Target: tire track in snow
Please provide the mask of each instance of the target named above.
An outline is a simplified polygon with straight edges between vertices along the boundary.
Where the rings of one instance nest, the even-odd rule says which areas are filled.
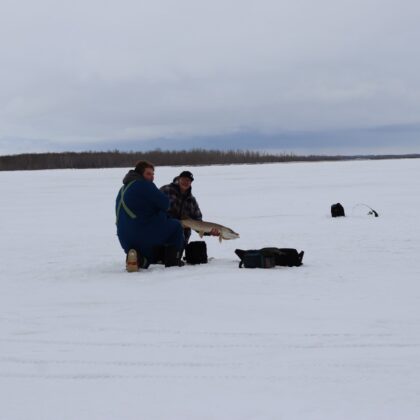
[[[295,344],[275,343],[266,344],[232,343],[219,343],[215,344],[203,343],[162,343],[140,342],[130,342],[126,343],[116,342],[96,342],[57,340],[30,340],[8,339],[0,339],[0,342],[7,343],[32,344],[65,345],[84,347],[127,347],[150,348],[190,349],[283,349],[340,349],[373,348],[415,348],[420,347],[420,343],[398,343],[394,342],[388,343],[362,343],[332,344],[313,343],[303,344],[299,343]]]
[[[259,380],[272,381],[282,381],[292,379],[292,375],[282,376],[278,375],[262,376],[236,375],[167,375],[145,374],[135,374],[128,375],[103,373],[99,374],[25,374],[9,372],[10,373],[0,373],[0,379],[31,379],[54,380],[101,380],[136,379],[167,380],[205,380],[242,381],[246,380],[253,381]]]
[[[331,337],[344,338],[342,337],[355,338],[391,337],[395,335],[388,333],[300,333],[285,333],[277,332],[279,333],[261,332],[229,332],[207,331],[194,331],[149,329],[137,330],[131,330],[113,329],[104,328],[97,331],[129,331],[133,333],[140,334],[163,335],[177,335],[196,336],[227,337],[254,337],[258,338],[265,337],[286,337],[284,338],[297,337],[321,337],[319,338]]]
[[[78,360],[34,359],[22,359],[10,357],[0,358],[0,362],[12,363],[14,364],[37,365],[73,365],[96,366],[139,367],[161,367],[176,368],[181,367],[194,368],[209,367],[213,368],[218,367],[241,367],[246,365],[238,362],[226,363],[222,362],[218,363],[204,362],[172,362],[166,361],[162,362],[140,361],[100,361]]]

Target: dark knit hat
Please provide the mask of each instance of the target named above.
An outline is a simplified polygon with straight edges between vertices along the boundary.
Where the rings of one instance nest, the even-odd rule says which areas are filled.
[[[184,177],[188,178],[192,181],[194,181],[194,179],[193,174],[189,171],[182,171],[179,176],[180,179],[180,177]]]

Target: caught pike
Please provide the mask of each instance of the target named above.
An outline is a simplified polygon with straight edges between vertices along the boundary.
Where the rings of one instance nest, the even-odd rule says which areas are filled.
[[[210,222],[196,220],[190,219],[184,219],[180,221],[184,228],[189,228],[195,231],[202,237],[206,233],[210,233],[213,229],[217,229],[220,233],[219,240],[221,243],[223,239],[227,240],[239,238],[239,234],[235,232],[231,229],[222,225]]]

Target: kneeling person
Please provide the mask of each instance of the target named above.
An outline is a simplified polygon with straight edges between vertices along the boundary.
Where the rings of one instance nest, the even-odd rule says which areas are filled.
[[[180,259],[183,251],[184,241],[183,228],[179,221],[170,218],[167,213],[170,203],[168,197],[160,191],[153,182],[154,178],[154,167],[151,163],[144,161],[139,161],[134,170],[129,171],[124,178],[122,187],[119,192],[116,200],[117,234],[121,245],[127,255],[127,271],[137,271],[138,267],[146,268],[150,263],[154,263],[154,250],[157,246],[168,245],[174,248],[179,265],[181,265]]]

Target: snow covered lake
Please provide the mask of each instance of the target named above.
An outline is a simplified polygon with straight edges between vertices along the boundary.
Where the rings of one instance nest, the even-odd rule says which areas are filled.
[[[225,224],[241,234],[241,239],[219,243],[216,238],[206,238],[209,256],[214,258],[206,265],[167,268],[153,265],[148,271],[125,273],[124,256],[115,234],[114,200],[126,170],[68,170],[0,173],[0,420],[211,419],[281,419],[418,420],[420,410],[420,159],[323,163],[305,163],[156,169],[156,185],[166,184],[183,169],[191,169],[195,177],[193,189],[206,220]],[[247,270],[239,268],[234,248],[257,248],[265,246],[291,247],[305,251],[303,267]],[[330,218],[330,205],[341,201],[348,217],[337,219]],[[371,217],[360,203],[366,203],[379,212],[379,218]]]

